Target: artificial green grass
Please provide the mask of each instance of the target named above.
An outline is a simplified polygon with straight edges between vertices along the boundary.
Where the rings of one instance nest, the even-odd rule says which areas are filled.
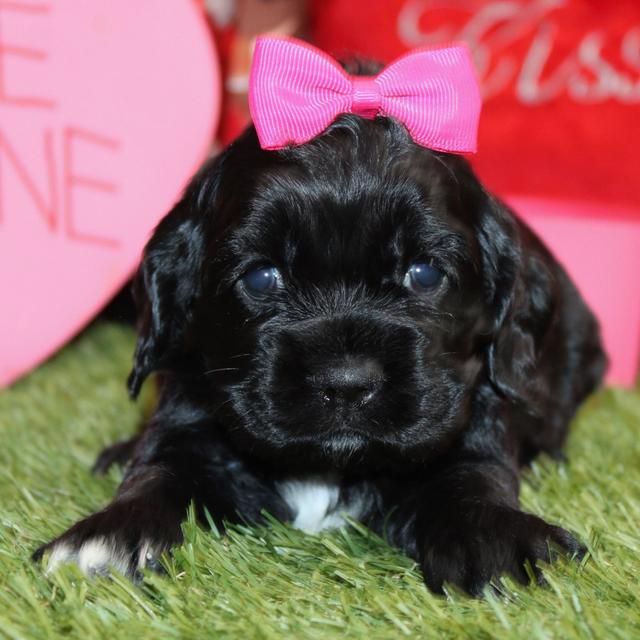
[[[134,344],[131,330],[103,322],[95,326],[35,373],[0,395],[0,638],[189,638],[208,637],[267,638],[394,638],[402,636],[445,638],[640,638],[640,530],[640,393],[607,388],[590,399],[575,422],[568,448],[569,465],[540,460],[526,475],[521,497],[525,508],[576,531],[589,544],[590,554],[582,563],[562,561],[546,570],[548,588],[524,588],[507,581],[502,595],[475,601],[455,592],[446,598],[429,595],[413,562],[358,525],[314,537],[277,523],[269,527],[232,529],[225,538],[195,525],[192,518],[184,525],[186,541],[167,561],[168,576],[147,575],[143,585],[135,586],[120,576],[87,580],[72,567],[64,567],[48,577],[28,559],[32,551],[84,515],[103,506],[113,493],[121,473],[115,470],[106,478],[92,478],[88,471],[100,447],[133,433],[143,418],[141,406],[128,401],[123,384]]]

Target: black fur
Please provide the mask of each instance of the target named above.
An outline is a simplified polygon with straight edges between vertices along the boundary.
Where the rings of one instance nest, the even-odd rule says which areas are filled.
[[[258,521],[263,508],[285,521],[295,517],[277,487],[286,478],[328,474],[340,478],[343,502],[360,499],[360,519],[418,561],[428,586],[439,593],[447,581],[477,595],[491,578],[507,572],[526,583],[525,563],[550,560],[550,545],[578,555],[584,548],[570,533],[518,509],[519,467],[541,451],[557,457],[578,404],[599,384],[605,365],[597,324],[562,268],[526,226],[481,186],[464,158],[427,150],[413,143],[403,126],[388,118],[370,120],[344,115],[308,144],[279,151],[261,151],[253,128],[198,172],[178,205],[161,222],[146,249],[136,289],[140,312],[139,338],[129,385],[134,397],[149,372],[161,371],[164,380],[159,406],[139,441],[106,451],[96,468],[132,456],[118,494],[110,506],[82,521],[37,554],[62,541],[76,549],[93,536],[107,537],[129,553],[131,572],[137,566],[142,540],[151,540],[156,553],[180,541],[180,522],[191,499],[217,521]],[[326,389],[336,369],[347,366],[361,372],[371,396],[367,402],[327,402]],[[261,303],[248,299],[237,282],[248,269],[274,264],[282,275],[282,286]],[[415,292],[402,284],[411,262],[430,259],[445,275],[432,292]]]

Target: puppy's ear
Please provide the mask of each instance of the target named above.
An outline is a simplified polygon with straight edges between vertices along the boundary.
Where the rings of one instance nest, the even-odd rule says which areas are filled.
[[[206,209],[214,203],[217,191],[217,171],[208,164],[203,167],[187,188],[183,197],[158,225],[144,251],[142,263],[134,280],[133,290],[138,312],[138,336],[133,365],[127,384],[130,395],[136,397],[145,378],[153,371],[169,368],[185,351],[187,332],[195,303],[200,294],[202,281],[202,268],[205,247],[204,232]]]
[[[485,285],[489,298],[489,305],[494,311],[493,336],[487,352],[489,376],[492,384],[503,395],[518,403],[530,413],[537,414],[549,396],[548,386],[537,365],[541,342],[551,323],[553,315],[553,279],[542,258],[531,251],[530,247],[536,243],[532,233],[527,229],[518,225],[512,213],[501,203],[488,195],[479,235],[482,249]]]

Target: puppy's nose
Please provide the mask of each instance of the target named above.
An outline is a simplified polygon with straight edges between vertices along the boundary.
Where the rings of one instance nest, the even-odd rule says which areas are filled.
[[[356,407],[365,405],[373,399],[382,386],[384,379],[382,366],[376,360],[361,358],[348,358],[342,362],[329,366],[319,375],[314,378],[319,388],[321,400],[325,405],[332,406]]]

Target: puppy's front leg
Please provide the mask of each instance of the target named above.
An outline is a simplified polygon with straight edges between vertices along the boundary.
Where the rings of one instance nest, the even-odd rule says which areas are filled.
[[[270,483],[234,456],[228,447],[215,437],[215,426],[208,424],[167,426],[152,425],[142,438],[135,456],[114,500],[105,508],[78,522],[62,535],[35,552],[34,559],[39,559],[47,551],[49,569],[66,562],[76,562],[85,574],[106,573],[111,566],[128,575],[135,575],[142,567],[159,568],[158,559],[161,553],[182,540],[181,523],[192,499],[201,518],[206,508],[218,524],[223,521],[257,521],[263,508],[283,519],[290,517],[286,507]]]
[[[390,516],[387,526],[390,541],[403,548],[420,562],[426,584],[433,592],[442,593],[445,582],[455,585],[474,595],[479,595],[490,580],[508,573],[525,585],[530,581],[525,567],[528,561],[537,580],[542,580],[536,562],[550,562],[550,545],[570,554],[582,555],[585,549],[572,534],[533,515],[521,511],[518,505],[518,485],[516,472],[503,461],[460,451],[425,484],[416,489],[401,502],[401,507]]]

